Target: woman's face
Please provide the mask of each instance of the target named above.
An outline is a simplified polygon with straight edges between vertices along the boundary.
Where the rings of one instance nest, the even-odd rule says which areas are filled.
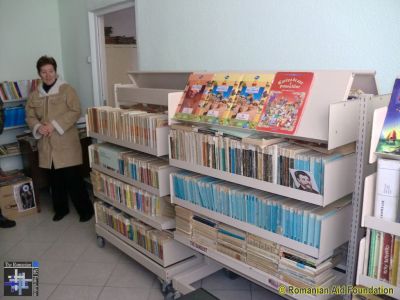
[[[54,83],[57,77],[57,74],[55,70],[54,69],[53,65],[49,64],[42,66],[40,69],[39,75],[42,80],[46,85],[50,85]]]

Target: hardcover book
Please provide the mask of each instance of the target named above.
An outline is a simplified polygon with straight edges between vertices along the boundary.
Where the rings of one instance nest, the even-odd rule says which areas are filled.
[[[291,135],[295,133],[301,118],[313,80],[314,74],[310,72],[299,72],[295,73],[289,72],[278,72],[275,76],[267,101],[265,102],[261,117],[257,127],[257,130],[279,133]]]

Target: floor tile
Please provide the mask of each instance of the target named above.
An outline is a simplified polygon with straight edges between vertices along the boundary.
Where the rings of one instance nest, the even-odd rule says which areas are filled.
[[[113,270],[115,266],[114,264],[96,263],[77,263],[70,271],[67,275],[62,282],[63,285],[81,285],[100,286],[104,286]]]
[[[221,300],[230,300],[234,299],[247,300],[252,300],[251,290],[213,290],[209,292]],[[264,298],[269,300],[271,300],[268,298]]]
[[[111,300],[109,299],[116,300],[145,300],[149,299],[148,296],[149,298],[150,289],[132,288],[125,288],[109,287],[105,287],[101,293],[99,299],[100,300]],[[165,298],[160,299],[161,300]],[[158,299],[160,298],[155,298]]]
[[[164,300],[164,296],[161,292],[161,289],[160,288],[156,289],[154,288],[150,290],[150,294],[149,295],[148,300]]]
[[[44,221],[32,231],[30,233],[24,240],[27,241],[54,242],[58,240],[71,224],[71,221],[63,220],[56,222],[51,221],[53,220]]]
[[[113,246],[112,244],[108,243],[105,247],[101,248],[94,244],[89,245],[89,246],[79,259],[79,262],[97,262],[110,263],[114,263],[114,264],[118,262],[121,254],[121,251]]]
[[[4,257],[5,254],[19,242],[11,242],[1,241],[1,238],[0,241],[0,257]]]
[[[241,277],[238,277],[234,279],[230,279],[226,274],[224,270],[221,270],[202,280],[202,287],[208,290],[250,290],[250,283],[248,280]]]
[[[96,300],[98,297],[103,287],[85,286],[63,285],[59,285],[51,295],[48,300]]]
[[[115,287],[127,287],[147,288],[151,288],[156,277],[149,271],[137,263],[133,261],[129,264],[117,264],[117,265],[106,284],[106,286]]]
[[[42,255],[52,246],[52,243],[46,242],[35,242],[21,241],[9,250],[2,258],[5,260],[39,260]]]
[[[39,260],[40,265],[39,268],[39,279],[41,283],[56,284],[60,284],[61,282],[69,272],[75,264],[72,262],[48,261],[49,260]]]
[[[79,258],[90,245],[87,243],[72,243],[64,242],[61,240],[52,245],[44,254],[41,259],[57,261],[71,262],[76,262]]]
[[[258,289],[254,291],[252,291],[252,300],[262,300],[266,299],[271,300],[281,300],[285,299],[278,294],[273,292],[266,289]]]

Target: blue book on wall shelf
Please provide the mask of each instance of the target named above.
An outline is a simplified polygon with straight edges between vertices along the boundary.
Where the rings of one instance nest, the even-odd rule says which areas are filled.
[[[392,158],[395,159],[400,159],[400,80],[398,77],[395,81],[384,123],[379,139],[378,145],[376,151],[379,156]]]

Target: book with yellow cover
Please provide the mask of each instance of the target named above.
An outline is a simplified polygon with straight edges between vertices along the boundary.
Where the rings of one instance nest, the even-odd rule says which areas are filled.
[[[229,111],[225,114],[223,122],[224,124],[228,124],[232,126],[243,128],[255,128],[259,121],[265,101],[268,97],[270,88],[274,78],[274,74],[256,74],[245,74],[236,97]]]
[[[198,107],[197,115],[201,116],[201,121],[214,124],[219,124],[226,114],[230,109],[238,91],[243,75],[239,73],[219,73],[215,75],[211,88],[207,92],[207,97],[205,101]]]

